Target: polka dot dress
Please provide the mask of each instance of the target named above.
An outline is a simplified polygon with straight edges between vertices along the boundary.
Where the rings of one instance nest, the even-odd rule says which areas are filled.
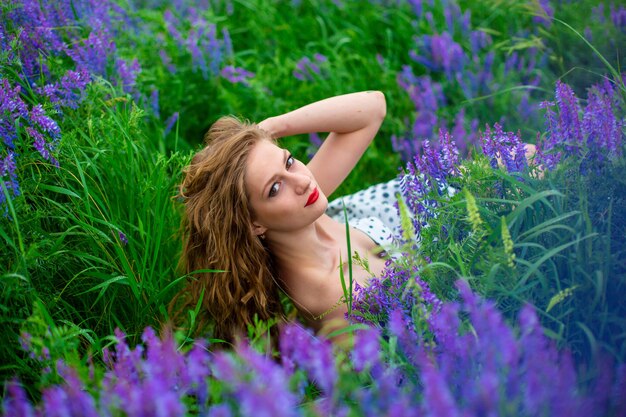
[[[383,247],[391,247],[393,243],[392,236],[400,231],[400,218],[396,206],[396,194],[400,192],[400,180],[396,178],[388,182],[377,184],[351,195],[341,197],[331,201],[325,213],[338,222],[345,223],[343,208],[345,204],[349,225],[367,234],[374,242]]]

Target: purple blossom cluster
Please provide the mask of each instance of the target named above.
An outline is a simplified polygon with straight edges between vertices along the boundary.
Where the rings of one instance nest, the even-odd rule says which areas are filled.
[[[54,156],[61,134],[59,124],[50,116],[50,110],[54,111],[58,119],[62,118],[65,109],[77,109],[85,96],[86,87],[95,76],[107,78],[126,92],[136,94],[135,88],[138,75],[141,69],[137,60],[129,62],[119,57],[114,39],[120,19],[126,19],[125,11],[111,1],[81,0],[64,0],[52,2],[42,2],[35,0],[18,0],[0,13],[0,43],[12,51],[9,55],[0,55],[1,65],[18,67],[13,78],[0,77],[0,135],[3,139],[3,146],[0,153],[2,164],[2,182],[15,198],[19,193],[18,179],[15,171],[24,150],[16,148],[22,139],[28,139],[42,158],[58,167],[58,161]],[[74,67],[64,72],[57,69],[60,60],[73,61]],[[32,101],[49,104],[37,104],[30,107],[24,103]],[[6,195],[2,193],[0,203],[5,203]]]
[[[450,192],[449,187],[449,178],[459,174],[459,150],[451,135],[447,131],[439,130],[439,145],[432,145],[429,140],[424,141],[421,153],[414,156],[412,162],[407,163],[405,171],[401,177],[400,182],[401,193],[409,209],[413,214],[413,224],[416,232],[419,232],[428,218],[434,215],[434,210],[437,205],[436,200],[429,194],[433,192],[440,196]]]
[[[302,57],[296,64],[296,67],[293,71],[293,76],[299,80],[304,81],[313,81],[318,77],[322,75],[322,66],[328,61],[327,57],[321,54],[315,53],[312,59],[306,56]]]
[[[491,168],[497,168],[500,162],[505,167],[508,172],[521,172],[528,166],[525,154],[525,144],[521,141],[519,132],[515,134],[511,132],[504,132],[501,126],[497,123],[495,123],[492,130],[490,126],[486,124],[485,132],[480,134],[480,140],[483,154],[487,156],[490,162]]]
[[[0,77],[0,135],[3,139],[3,145],[0,151],[0,180],[9,193],[7,195],[14,197],[20,195],[20,189],[16,171],[17,167],[18,148],[20,137],[25,134],[30,140],[34,149],[46,160],[58,167],[58,162],[53,155],[60,138],[60,129],[57,123],[47,115],[42,105],[38,104],[29,109],[29,107],[22,98],[20,84],[13,87],[8,79]],[[4,206],[7,196],[4,192],[0,192],[0,205]]]
[[[623,121],[620,115],[622,110],[616,87],[610,81],[606,80],[602,84],[593,86],[588,90],[586,107],[582,108],[578,99],[571,88],[567,84],[557,81],[555,95],[555,102],[545,102],[540,105],[545,111],[546,135],[538,142],[537,161],[551,171],[563,157],[584,158],[595,163],[621,156],[624,136],[623,127]]]
[[[626,31],[626,6],[620,5],[618,9],[612,2],[610,8],[610,12],[611,20],[615,27],[622,30],[622,31]]]
[[[244,85],[249,86],[250,84],[249,80],[255,76],[255,74],[242,68],[231,66],[233,65],[228,65],[221,70],[220,75],[229,81],[234,84],[239,83]]]
[[[39,406],[32,404],[17,381],[8,382],[1,415],[47,416],[150,415],[288,416],[317,415],[337,415],[470,416],[493,415],[513,416],[622,415],[626,410],[623,394],[626,384],[626,365],[613,366],[608,360],[599,359],[595,377],[578,375],[569,353],[557,350],[555,345],[545,337],[534,309],[528,306],[520,312],[517,329],[508,325],[493,303],[482,299],[471,291],[467,283],[458,281],[459,301],[442,303],[428,295],[427,286],[422,286],[418,300],[407,289],[397,296],[409,306],[414,303],[412,318],[428,312],[422,321],[411,320],[402,306],[386,305],[386,320],[371,327],[356,332],[353,346],[346,355],[339,355],[330,342],[293,323],[282,326],[279,343],[280,360],[258,352],[242,340],[231,351],[210,352],[204,344],[198,342],[186,352],[178,349],[170,332],[159,339],[149,327],[143,334],[143,343],[131,349],[120,331],[116,331],[117,344],[113,350],[104,349],[105,370],[96,372],[93,363],[82,373],[60,361],[55,368],[65,382],[44,389]],[[313,383],[318,389],[312,398],[306,386]],[[86,382],[78,376],[87,374],[99,381]],[[388,291],[382,285],[376,291]]]
[[[389,265],[379,277],[372,277],[365,288],[356,284],[354,294],[354,305],[352,313],[348,318],[352,321],[360,323],[383,324],[389,322],[389,313],[393,311],[399,311],[408,322],[412,323],[413,309],[418,308],[423,309],[424,314],[436,313],[441,308],[441,303],[435,295],[431,293],[428,286],[417,274],[417,267],[405,268]]]
[[[450,87],[457,88],[468,100],[490,95],[495,90],[502,87],[501,82],[494,79],[496,58],[495,51],[485,51],[492,43],[491,37],[484,31],[471,29],[471,16],[469,11],[462,12],[456,1],[445,1],[443,6],[445,22],[444,28],[439,28],[428,6],[433,7],[433,2],[427,3],[420,1],[412,3],[416,16],[427,21],[431,29],[432,34],[422,34],[415,37],[415,48],[409,52],[409,58],[427,72],[425,76],[415,77],[411,66],[404,66],[398,77],[398,83],[408,94],[415,106],[415,119],[409,131],[399,137],[392,136],[393,149],[407,161],[420,151],[422,142],[427,139],[433,142],[437,131],[441,129],[451,130],[460,150],[464,155],[479,138],[474,134],[478,125],[477,119],[471,119],[469,133],[465,129],[465,110],[461,109],[456,115],[453,126],[449,126],[439,115],[439,109],[445,106],[444,90]],[[522,55],[516,51],[505,58],[503,76],[531,87],[539,84],[540,78],[534,75],[537,64],[535,48],[530,48]],[[528,105],[530,97],[528,89],[519,93],[521,117],[527,119],[533,116]],[[547,1],[542,0],[538,5],[541,10],[539,17],[543,19],[553,13]],[[447,81],[446,85],[433,80],[443,76]],[[545,57],[538,64],[545,65]]]
[[[411,161],[413,157],[421,152],[425,140],[433,141],[435,133],[439,130],[448,130],[447,124],[438,115],[438,110],[446,105],[446,101],[441,84],[433,81],[429,76],[416,77],[412,70],[409,66],[404,66],[402,71],[397,76],[398,84],[407,92],[415,107],[415,118],[410,130],[401,137],[392,134],[391,140],[394,151],[399,153],[404,161]],[[457,114],[452,129],[458,150],[459,148],[464,154],[469,144],[475,140],[475,135],[472,133],[477,125],[477,120],[472,120],[472,127],[468,133],[465,129],[465,110],[461,109]]]
[[[554,16],[554,10],[550,4],[550,0],[539,0],[537,6],[538,4],[538,9],[533,19],[533,23],[537,24],[541,24],[548,28],[551,26],[552,20]]]
[[[9,36],[19,42],[19,59],[24,70],[22,74],[28,84],[36,85],[36,81],[43,76],[46,90],[46,96],[65,95],[70,91],[84,85],[85,74],[104,77],[121,86],[125,92],[132,92],[136,81],[132,75],[140,70],[136,61],[129,64],[118,57],[116,45],[113,39],[117,31],[118,22],[127,20],[126,13],[112,1],[81,0],[79,1],[65,0],[54,2],[41,2],[34,0],[18,0],[4,17],[3,27],[10,27],[15,35]],[[60,86],[47,57],[69,57],[76,66],[72,73],[66,73]],[[75,71],[81,74],[81,80],[71,79],[76,77]],[[83,31],[86,28],[92,28],[86,36]],[[72,88],[68,88],[68,82],[72,82]],[[60,91],[53,91],[56,86]]]
[[[164,16],[167,32],[174,41],[177,51],[184,51],[191,55],[191,66],[194,71],[199,71],[205,80],[220,75],[220,70],[227,59],[232,57],[233,53],[231,38],[227,29],[221,29],[221,39],[216,25],[207,21],[195,7],[187,7],[174,11],[170,9],[165,11]],[[171,57],[165,49],[160,49],[160,55],[163,62],[173,73],[176,69]],[[246,73],[245,78],[253,77],[253,73]],[[227,70],[225,77],[234,75]]]
[[[449,32],[443,32],[442,34],[424,35],[416,39],[416,45],[419,52],[413,50],[409,52],[409,56],[416,62],[423,65],[432,72],[444,72],[448,78],[452,79],[462,72],[466,59],[466,57],[461,46],[453,40]]]

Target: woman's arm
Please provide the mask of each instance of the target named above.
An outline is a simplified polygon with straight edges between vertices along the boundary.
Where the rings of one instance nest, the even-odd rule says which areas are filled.
[[[337,96],[312,103],[285,114],[269,118],[259,123],[259,127],[269,132],[275,138],[299,134],[317,132],[331,132],[308,165],[322,191],[328,196],[340,185],[354,167],[375,136],[386,114],[386,104],[384,94],[378,91],[368,91]]]

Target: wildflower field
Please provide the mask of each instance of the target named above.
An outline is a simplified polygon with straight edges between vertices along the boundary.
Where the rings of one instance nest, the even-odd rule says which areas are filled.
[[[0,415],[5,416],[587,416],[626,416],[626,158],[625,154],[626,74],[621,68],[626,52],[626,7],[617,0],[298,0],[273,2],[258,0],[17,0],[0,2]],[[181,203],[176,198],[181,172],[212,122],[229,113],[257,121],[326,97],[367,89],[385,92],[388,115],[374,143],[334,198],[400,176],[403,182],[397,210],[403,225],[397,250],[404,254],[366,287],[345,295],[349,322],[342,343],[333,343],[301,326],[287,297],[283,299],[294,321],[254,322],[234,347],[192,332],[201,307],[185,312],[190,330],[170,330],[168,303],[189,277],[179,273]],[[315,134],[282,141],[299,159],[307,160],[323,138]],[[530,164],[523,156],[523,142],[537,145]]]

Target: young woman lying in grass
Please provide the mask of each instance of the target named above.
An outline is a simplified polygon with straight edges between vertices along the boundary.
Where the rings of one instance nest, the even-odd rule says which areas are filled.
[[[231,117],[224,117],[215,122],[205,136],[207,146],[195,155],[185,174],[180,193],[185,203],[185,240],[182,263],[186,273],[203,270],[192,275],[187,287],[178,294],[175,304],[182,311],[195,307],[202,298],[203,323],[214,322],[214,336],[229,341],[237,334],[242,334],[255,315],[265,320],[282,314],[279,289],[285,291],[311,326],[317,329],[333,319],[344,320],[345,306],[336,307],[344,295],[340,278],[340,264],[348,276],[347,261],[355,252],[368,260],[369,270],[356,266],[351,270],[354,281],[365,286],[369,277],[380,273],[385,265],[376,242],[363,232],[354,228],[349,229],[352,253],[348,254],[346,227],[326,214],[328,198],[349,174],[376,135],[386,113],[385,97],[381,92],[369,91],[337,96],[316,102],[256,124],[243,122]],[[287,136],[313,132],[331,132],[315,155],[307,164],[293,158],[288,151],[277,146],[275,139]],[[212,273],[205,270],[225,271]]]
[[[325,99],[255,124],[240,121],[232,117],[224,117],[215,122],[206,135],[207,146],[195,155],[185,174],[180,193],[185,203],[185,232],[182,265],[186,273],[192,275],[188,284],[177,296],[173,304],[180,313],[195,308],[201,300],[201,325],[214,322],[213,336],[230,342],[236,334],[243,334],[256,315],[264,321],[283,314],[279,296],[281,289],[291,298],[304,319],[315,329],[345,325],[344,289],[341,278],[351,274],[353,282],[365,287],[370,277],[380,275],[386,262],[381,254],[391,243],[390,236],[399,223],[399,217],[393,207],[399,187],[397,180],[375,186],[329,205],[328,198],[346,178],[374,138],[386,114],[385,96],[379,92],[360,92]],[[313,132],[331,132],[308,164],[295,160],[288,151],[277,146],[275,140],[282,137]],[[344,223],[343,200],[345,200],[349,224],[349,242]]]

